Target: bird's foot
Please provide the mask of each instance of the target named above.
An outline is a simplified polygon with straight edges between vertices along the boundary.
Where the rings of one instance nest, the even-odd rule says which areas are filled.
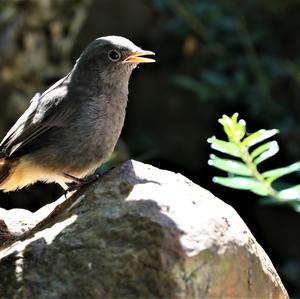
[[[79,190],[80,188],[84,186],[92,183],[99,179],[101,176],[102,175],[97,172],[94,173],[84,178],[78,178],[68,174],[64,174],[64,176],[71,181],[65,184],[68,186],[68,188],[65,193]]]

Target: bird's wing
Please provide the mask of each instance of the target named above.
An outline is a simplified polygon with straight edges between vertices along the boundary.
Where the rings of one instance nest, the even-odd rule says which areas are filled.
[[[66,78],[66,77],[57,82],[42,94],[36,94],[32,99],[28,108],[9,131],[0,144],[0,151],[8,157],[12,157],[24,153],[24,149],[34,148],[39,147],[37,137],[52,129],[62,126],[73,112],[74,105],[66,105],[66,101],[70,100],[67,98],[68,89],[68,85],[64,83]]]

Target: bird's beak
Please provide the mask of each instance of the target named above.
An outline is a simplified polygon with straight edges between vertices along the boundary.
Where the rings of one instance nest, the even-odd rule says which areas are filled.
[[[142,63],[151,63],[156,62],[154,61],[156,60],[145,57],[141,57],[147,55],[155,55],[155,53],[151,51],[142,50],[138,50],[140,51],[133,52],[133,54],[129,56],[121,62],[124,63],[133,63],[137,64]]]

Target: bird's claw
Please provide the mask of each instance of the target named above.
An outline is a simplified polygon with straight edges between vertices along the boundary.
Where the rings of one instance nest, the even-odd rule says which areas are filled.
[[[92,183],[99,179],[102,176],[98,173],[94,173],[94,174],[88,176],[82,179],[80,178],[78,178],[68,174],[64,174],[64,176],[68,179],[72,181],[65,184],[69,187],[68,188],[65,192],[65,195],[69,192],[77,191],[78,190],[82,187],[84,186]]]

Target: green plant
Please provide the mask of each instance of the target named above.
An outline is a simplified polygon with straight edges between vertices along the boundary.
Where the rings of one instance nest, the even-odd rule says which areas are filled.
[[[207,109],[222,111],[231,111],[238,106],[240,110],[247,111],[250,119],[265,123],[266,126],[279,128],[282,132],[281,138],[285,144],[285,152],[294,159],[299,159],[300,145],[300,109],[298,97],[300,85],[300,39],[295,38],[300,24],[300,18],[296,15],[300,8],[300,1],[289,0],[285,1],[268,1],[203,0],[199,1],[185,0],[153,0],[158,10],[169,14],[165,26],[167,33],[167,47],[177,47],[182,44],[182,59],[186,59],[184,65],[193,65],[189,68],[172,68],[170,81],[177,87],[190,92],[190,99],[197,99],[201,108],[204,104]],[[195,45],[194,52],[187,54],[184,47],[192,39]],[[173,38],[177,42],[171,45]],[[292,136],[294,143],[289,142]],[[263,117],[268,114],[267,118]]]
[[[221,158],[211,153],[208,163],[212,166],[227,172],[230,176],[226,177],[214,176],[213,181],[224,186],[253,192],[261,196],[268,197],[267,202],[272,203],[289,204],[300,213],[300,184],[279,190],[274,187],[274,182],[283,176],[300,170],[300,161],[292,164],[288,166],[262,172],[260,171],[261,163],[275,155],[279,150],[279,144],[275,141],[263,142],[279,132],[277,129],[267,130],[263,129],[251,134],[246,134],[246,122],[242,119],[238,119],[238,112],[229,117],[225,114],[219,121],[228,137],[228,141],[218,139],[214,136],[208,139],[212,149],[236,158],[236,159]]]

